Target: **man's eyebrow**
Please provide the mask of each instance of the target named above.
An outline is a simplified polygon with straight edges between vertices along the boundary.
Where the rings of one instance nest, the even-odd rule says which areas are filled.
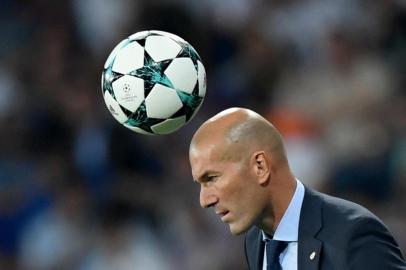
[[[196,179],[194,179],[195,182],[200,183],[205,182],[207,181],[209,176],[212,174],[216,174],[218,173],[217,171],[207,170],[209,171],[205,171],[201,176]]]

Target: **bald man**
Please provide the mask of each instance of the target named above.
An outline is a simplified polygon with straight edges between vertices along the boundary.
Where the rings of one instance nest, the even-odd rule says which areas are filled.
[[[290,169],[282,137],[276,128],[259,114],[245,108],[230,108],[216,115],[204,123],[194,135],[191,142],[189,155],[194,181],[200,184],[200,203],[203,208],[213,208],[223,222],[228,224],[232,234],[238,235],[246,232],[245,245],[246,259],[250,270],[298,269],[302,270],[315,269],[338,270],[383,270],[406,269],[406,263],[396,242],[384,224],[368,210],[354,203],[319,193],[306,187],[295,177]]]

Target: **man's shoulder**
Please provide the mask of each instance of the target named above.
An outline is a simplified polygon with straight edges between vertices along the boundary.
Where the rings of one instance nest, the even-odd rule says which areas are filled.
[[[335,264],[341,263],[345,265],[344,269],[348,269],[350,265],[355,269],[405,269],[405,261],[396,241],[391,234],[386,226],[380,219],[367,209],[359,204],[335,197],[309,190],[307,196],[307,200],[312,201],[318,201],[320,206],[320,229],[314,237],[323,242],[323,250],[325,257]],[[312,220],[307,217],[305,212],[303,216],[305,226],[311,226]],[[309,211],[309,203],[304,201],[303,207],[308,207],[306,211],[311,218],[316,216]]]
[[[357,203],[322,193],[310,189],[306,189],[305,199],[303,203],[303,210],[305,211],[302,216],[302,220],[308,219],[309,207],[306,208],[307,200],[316,200],[320,201],[320,218],[322,226],[322,230],[319,235],[319,237],[336,241],[337,244],[349,239],[356,234],[361,232],[366,229],[373,227],[379,230],[387,231],[387,228],[379,218],[366,208]]]
[[[383,224],[381,220],[369,210],[363,206],[354,202],[322,193],[306,187],[304,200],[302,205],[301,218],[301,224],[308,218],[313,223],[316,219],[320,219],[324,229],[330,228],[335,231],[337,227],[342,231],[347,228],[349,229],[360,222],[363,222],[372,220],[378,223]],[[260,228],[253,226],[246,232],[246,241],[251,242],[255,242],[262,237]],[[318,217],[316,213],[321,213]]]
[[[336,197],[323,193],[308,189],[306,189],[306,196],[312,196],[313,198],[317,198],[322,201],[321,208],[322,206],[321,212],[323,219],[323,221],[328,220],[332,220],[336,222],[344,222],[344,223],[360,221],[366,219],[370,219],[379,220],[379,218],[366,208],[359,204],[351,201]]]

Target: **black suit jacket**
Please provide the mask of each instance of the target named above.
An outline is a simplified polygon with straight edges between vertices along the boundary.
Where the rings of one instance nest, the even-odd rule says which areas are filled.
[[[396,242],[384,224],[373,214],[361,206],[351,202],[330,196],[305,188],[305,194],[300,215],[298,241],[298,270],[314,270],[318,269],[327,270],[406,270],[406,263]],[[262,270],[264,246],[260,229],[253,227],[247,233],[245,240],[245,252],[249,270]]]

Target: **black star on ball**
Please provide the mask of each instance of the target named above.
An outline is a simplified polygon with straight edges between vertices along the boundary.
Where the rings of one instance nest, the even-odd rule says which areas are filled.
[[[166,69],[170,64],[173,59],[161,61],[156,63],[149,54],[145,50],[144,55],[144,66],[129,73],[131,75],[144,80],[144,84],[145,96],[148,96],[154,86],[158,83],[163,85],[169,87],[173,88],[173,85],[169,79],[164,73]]]

